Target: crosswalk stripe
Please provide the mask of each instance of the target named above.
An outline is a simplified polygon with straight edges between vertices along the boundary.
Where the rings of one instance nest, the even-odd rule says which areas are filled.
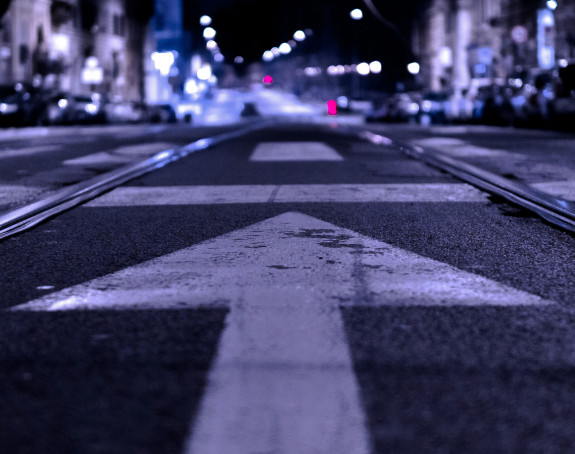
[[[423,183],[425,184],[328,184],[259,185],[195,186],[163,187],[120,187],[86,204],[91,207],[138,206],[225,204],[310,202],[340,202],[344,203],[361,202],[487,202],[487,195],[469,185],[457,183],[443,184]]]
[[[262,142],[258,144],[250,157],[250,161],[343,161],[344,158],[333,148],[321,142]]]
[[[151,156],[159,152],[173,148],[174,144],[161,142],[152,142],[152,143],[132,145],[119,147],[108,150],[100,151],[79,157],[66,160],[62,163],[66,165],[87,165],[107,163],[127,163],[132,162],[135,158],[139,158]]]

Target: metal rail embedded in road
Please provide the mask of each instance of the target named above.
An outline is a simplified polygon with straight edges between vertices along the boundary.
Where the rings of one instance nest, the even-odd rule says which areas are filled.
[[[258,122],[239,129],[221,134],[208,138],[203,138],[181,147],[159,152],[151,157],[122,167],[77,184],[58,190],[51,195],[39,201],[28,204],[0,215],[0,240],[25,231],[54,216],[81,204],[126,182],[169,164],[197,151],[205,149],[222,142],[233,139],[268,126],[271,122]]]
[[[375,144],[387,145],[394,143],[405,153],[409,156],[423,161],[430,165],[445,171],[464,181],[492,194],[497,195],[514,204],[522,207],[532,212],[554,225],[575,234],[575,203],[559,198],[538,190],[526,184],[510,180],[501,176],[456,159],[438,151],[425,150],[421,147],[398,143],[384,136],[367,131],[360,132],[360,137]]]

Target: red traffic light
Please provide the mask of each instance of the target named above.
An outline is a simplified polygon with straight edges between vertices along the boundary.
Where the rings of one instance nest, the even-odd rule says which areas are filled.
[[[327,111],[329,115],[337,115],[337,104],[336,100],[331,99],[327,101]]]

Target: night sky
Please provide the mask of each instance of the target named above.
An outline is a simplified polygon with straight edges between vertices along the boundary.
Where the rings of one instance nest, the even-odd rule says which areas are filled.
[[[198,21],[201,14],[209,14],[213,19],[213,27],[217,32],[216,40],[225,57],[240,55],[248,62],[259,61],[264,51],[292,38],[293,33],[299,29],[310,29],[314,31],[313,39],[305,43],[308,52],[323,51],[338,56],[343,61],[334,61],[333,64],[347,64],[356,59],[363,61],[379,60],[388,65],[402,64],[412,59],[409,43],[410,39],[410,26],[425,0],[402,0],[398,2],[387,0],[372,0],[373,5],[385,20],[395,25],[397,29],[382,22],[368,9],[367,0],[184,0],[185,27],[192,31],[197,38],[202,29]],[[353,8],[361,8],[365,13],[362,21],[353,21],[348,15]]]

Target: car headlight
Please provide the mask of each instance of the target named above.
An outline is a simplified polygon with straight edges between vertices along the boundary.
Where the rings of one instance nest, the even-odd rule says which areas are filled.
[[[413,102],[410,102],[408,106],[408,112],[411,114],[417,114],[419,111],[419,106],[417,103]]]
[[[14,104],[0,103],[0,113],[3,114],[8,114],[16,112],[18,109],[18,105],[16,104]]]
[[[89,103],[85,105],[85,111],[90,114],[96,114],[98,110],[98,106],[96,104],[92,103]]]

